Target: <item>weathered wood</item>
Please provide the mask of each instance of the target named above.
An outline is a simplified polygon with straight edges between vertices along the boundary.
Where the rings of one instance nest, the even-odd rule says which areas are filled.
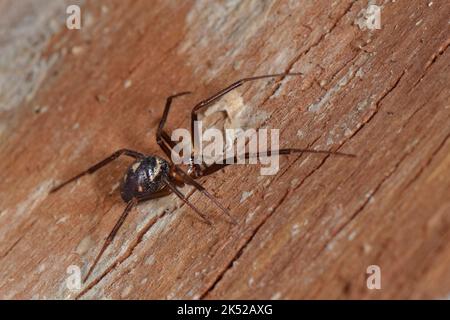
[[[35,95],[17,105],[0,109],[0,298],[260,298],[444,298],[450,293],[450,131],[449,2],[439,1],[380,1],[382,25],[381,30],[363,30],[355,22],[368,1],[244,1],[240,2],[180,1],[128,1],[88,2],[83,8],[85,23],[80,31],[62,29],[50,37],[39,61],[52,61]],[[203,223],[173,196],[143,204],[133,211],[82,292],[72,292],[66,287],[67,267],[78,264],[85,273],[124,207],[116,185],[130,160],[124,159],[49,196],[51,185],[71,176],[122,147],[162,155],[154,138],[166,96],[187,89],[196,93],[176,101],[169,122],[169,128],[189,127],[190,106],[243,76],[299,70],[305,77],[246,84],[235,97],[243,98],[247,121],[256,127],[281,128],[281,145],[336,150],[358,154],[356,159],[312,155],[288,156],[280,160],[280,172],[274,176],[259,176],[259,166],[234,166],[201,181],[225,204],[240,223],[233,227],[210,202],[192,189],[184,189],[190,199],[211,217],[213,228]],[[382,290],[368,290],[366,267],[380,265],[382,276]],[[6,106],[8,96],[2,94],[1,104]]]

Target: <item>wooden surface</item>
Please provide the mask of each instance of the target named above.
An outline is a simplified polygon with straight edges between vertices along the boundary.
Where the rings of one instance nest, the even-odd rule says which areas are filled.
[[[2,87],[0,121],[0,298],[77,298],[172,299],[258,298],[269,299],[328,298],[448,298],[450,291],[450,77],[449,1],[372,1],[381,6],[382,30],[363,30],[355,22],[360,12],[368,6],[366,1],[89,1],[82,7],[84,22],[81,30],[53,29],[40,44],[38,58],[24,57],[32,66],[47,64],[26,98]],[[356,160],[316,155],[290,156],[280,160],[280,172],[274,176],[259,176],[259,165],[229,167],[201,182],[229,208],[239,224],[232,227],[212,204],[189,188],[182,190],[213,220],[213,228],[201,222],[193,212],[174,197],[147,202],[134,210],[95,270],[88,284],[76,293],[66,288],[67,268],[75,264],[85,272],[124,207],[116,186],[130,160],[121,159],[103,170],[53,194],[47,194],[52,185],[75,174],[123,146],[162,156],[153,136],[167,95],[190,89],[196,94],[178,100],[169,121],[169,128],[187,127],[191,105],[241,77],[282,71],[303,71],[304,77],[254,83],[240,89],[237,96],[243,98],[247,118],[254,127],[280,128],[280,145],[337,150],[358,154]],[[379,265],[382,277],[381,290],[369,290],[366,285],[368,265]],[[0,12],[10,17],[6,30],[12,32],[26,22],[8,13],[18,1]],[[15,78],[17,84],[36,80]],[[13,41],[2,32],[2,43]],[[65,17],[64,8],[53,14]],[[8,69],[1,69],[4,84]],[[10,58],[27,54],[24,49]]]

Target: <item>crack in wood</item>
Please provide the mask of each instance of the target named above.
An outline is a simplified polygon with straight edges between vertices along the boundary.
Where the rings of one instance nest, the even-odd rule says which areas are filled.
[[[8,257],[8,255],[24,237],[25,235],[25,233],[23,233],[7,250],[0,256],[0,260],[3,260],[7,255]]]
[[[139,232],[137,237],[135,241],[129,247],[123,255],[119,257],[98,277],[92,281],[88,287],[87,287],[77,295],[75,299],[79,299],[87,293],[104,278],[110,273],[115,270],[118,266],[124,263],[127,259],[131,257],[136,247],[142,242],[145,235],[150,229],[154,225],[161,219],[165,216],[172,214],[176,211],[181,209],[186,206],[182,202],[179,207],[169,212],[165,208],[161,215],[159,215],[150,220],[148,224]],[[195,192],[195,189],[191,188],[193,189],[185,196],[189,199]],[[124,272],[129,274],[130,270]]]
[[[221,280],[227,271],[232,268],[234,262],[238,260],[247,246],[254,237],[258,231],[273,213],[282,203],[285,199],[291,190],[292,189],[288,189],[276,206],[273,212],[264,218],[262,222],[258,225],[254,232],[250,237],[238,251],[234,257],[229,263],[226,267],[218,276],[211,286],[200,296],[200,299],[204,299],[217,285]],[[352,2],[346,9],[343,14],[338,17],[332,27],[325,33],[321,36],[317,42],[316,42],[305,51],[301,53],[289,63],[287,68],[286,68],[285,72],[290,72],[294,64],[298,62],[301,58],[309,53],[313,48],[317,47],[322,40],[335,29],[339,22],[352,8],[355,2]],[[281,86],[281,82],[286,77],[282,77],[278,82],[275,87],[269,95],[262,101],[261,105],[263,105],[273,96],[274,96]],[[311,171],[294,190],[298,189],[308,177],[309,177],[321,167],[329,156],[327,155],[316,168]],[[293,163],[289,165],[287,169],[293,165],[302,155],[300,155]],[[264,121],[262,125],[264,125],[270,118],[270,117]],[[314,144],[321,136],[314,140],[312,144]]]
[[[382,180],[375,188],[370,197],[368,197],[360,207],[351,215],[349,220],[340,227],[331,237],[318,252],[312,260],[313,261],[326,249],[329,243],[334,240],[339,233],[353,220],[362,212],[376,192],[380,189],[382,185],[396,170],[400,165],[403,160],[412,152],[412,150],[403,156],[399,162],[395,165],[393,170],[386,176]],[[406,71],[404,70],[400,75],[395,82],[379,99],[376,104],[376,108],[369,118],[362,124],[358,130],[357,130],[336,149],[339,150],[359,132],[364,126],[366,124],[372,120],[379,111],[382,101],[396,88],[397,88]],[[326,161],[330,155],[327,155],[315,169],[310,172],[294,190],[296,190],[301,187],[306,180],[308,178],[314,174]]]
[[[305,56],[312,50],[318,46],[328,34],[332,33],[337,26],[339,22],[352,8],[356,1],[352,1],[347,7],[343,13],[338,17],[329,30],[321,35],[318,40],[305,50],[306,51],[301,52],[289,62],[287,66],[284,71],[286,73],[293,72],[292,69],[295,64],[304,56]],[[282,81],[287,77],[283,76],[278,79],[276,84],[274,88],[266,98],[262,101],[260,105],[263,105],[274,96],[281,86]],[[270,119],[273,113],[273,112],[264,120],[260,126],[265,126]]]
[[[20,237],[0,256],[0,260],[2,260],[12,252],[12,251],[25,236],[30,229],[34,226],[37,221],[37,219],[34,219],[29,225],[22,233]]]
[[[427,74],[429,70],[445,52],[448,48],[450,44],[450,38],[446,40],[446,41],[443,45],[439,47],[437,52],[432,55],[430,59],[426,64],[423,72],[421,77],[413,84],[411,90],[408,92],[412,92],[417,86],[424,78]]]
[[[364,210],[370,201],[374,196],[380,190],[382,186],[398,169],[406,158],[414,152],[415,148],[412,148],[409,152],[405,153],[399,161],[395,164],[393,168],[381,181],[375,188],[360,207],[350,216],[349,220],[342,225],[331,237],[329,241],[327,241],[318,253],[314,258],[313,261],[327,248],[328,244],[332,242],[357,216]],[[408,189],[420,176],[423,172],[430,164],[434,158],[439,152],[443,147],[447,141],[450,137],[449,133],[432,154],[428,160],[415,176],[406,186],[404,190]]]
[[[125,252],[122,256],[119,257],[97,277],[88,284],[74,299],[79,299],[91,290],[95,286],[104,278],[115,269],[129,258],[132,254],[137,246],[142,242],[145,235],[150,229],[154,224],[164,217],[169,214],[166,209],[162,213],[156,216],[150,220],[147,224],[138,234],[138,235],[134,241]],[[177,209],[173,210],[170,214],[176,211]]]
[[[341,225],[331,236],[329,240],[325,243],[313,258],[312,261],[315,261],[326,249],[330,243],[336,239],[341,232],[353,221],[354,221],[359,214],[366,208],[370,201],[379,191],[384,183],[396,172],[403,162],[412,152],[412,150],[409,152],[404,154],[398,162],[392,168],[387,175],[384,175],[383,179],[377,185],[359,208],[350,216],[348,220]]]
[[[401,80],[407,72],[406,68],[401,73],[392,86],[390,86],[382,96],[377,100],[375,109],[372,113],[365,121],[361,123],[360,127],[346,140],[346,142],[350,140],[355,136],[373,119],[378,113],[381,107],[381,104],[386,97],[397,88]],[[345,143],[345,142],[341,145],[342,147]],[[339,150],[340,148],[336,149]]]
[[[284,194],[273,208],[266,217],[265,216],[262,220],[254,230],[250,236],[239,249],[223,270],[221,271],[211,285],[200,295],[199,299],[202,300],[214,290],[219,282],[220,282],[228,271],[231,270],[235,262],[241,257],[245,250],[258,232],[261,228],[266,222],[274,213],[277,209],[285,200],[290,193],[290,189],[287,189]]]
[[[414,176],[406,185],[404,189],[405,191],[411,187],[420,177],[426,169],[430,165],[434,158],[440,151],[444,146],[449,139],[450,137],[450,133],[449,133],[438,146],[433,152],[425,163]]]
[[[282,172],[277,174],[270,182],[267,187],[267,188],[271,187],[274,182],[279,180],[280,179],[288,172],[290,168],[294,166],[299,160],[301,158],[304,156],[304,153],[303,153],[298,156],[290,163],[286,166],[285,167]],[[311,143],[307,145],[305,149],[311,149],[312,147],[317,141],[321,139],[322,135],[320,135],[320,136],[313,140]],[[297,187],[293,189],[295,190],[298,188]]]
[[[302,57],[307,55],[310,51],[318,46],[325,38],[325,37],[333,32],[341,20],[342,18],[346,16],[348,12],[350,12],[353,7],[353,5],[358,1],[352,1],[346,8],[342,14],[338,16],[333,24],[329,30],[321,35],[317,41],[313,44],[306,50],[298,55],[288,64],[288,68],[287,69],[289,73],[292,69],[292,68]]]

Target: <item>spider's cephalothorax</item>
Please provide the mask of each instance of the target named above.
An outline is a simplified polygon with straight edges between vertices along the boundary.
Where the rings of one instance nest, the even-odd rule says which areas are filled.
[[[167,178],[170,170],[169,163],[165,160],[156,156],[148,156],[138,160],[129,167],[122,181],[121,188],[121,197],[125,202],[129,202],[133,197],[138,198],[143,198],[148,195],[152,194],[163,189],[166,186],[163,180]]]

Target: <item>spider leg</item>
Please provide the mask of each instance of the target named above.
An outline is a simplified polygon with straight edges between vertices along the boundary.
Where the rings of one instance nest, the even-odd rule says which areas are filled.
[[[125,220],[131,210],[137,203],[137,200],[138,199],[134,198],[128,202],[126,207],[105,241],[102,247],[88,271],[86,275],[83,279],[83,284],[87,280],[97,264],[104,252],[107,248],[112,242],[115,236]]]
[[[231,220],[233,224],[237,224],[237,223],[236,219],[232,217],[228,209],[227,209],[212,195],[199,183],[196,181],[183,170],[177,166],[174,166],[174,167],[176,171],[181,177],[185,183],[193,186],[204,195],[209,199],[227,215]]]
[[[168,179],[165,179],[165,182],[168,188],[176,195],[186,204],[198,214],[206,224],[211,225],[213,225],[212,224],[203,213],[200,212],[187,198],[179,191],[174,183]]]
[[[277,74],[273,74],[257,76],[245,78],[239,80],[235,82],[208,98],[202,101],[195,105],[191,112],[191,128],[192,144],[193,148],[199,145],[199,141],[196,141],[194,136],[195,128],[195,123],[198,119],[197,114],[198,111],[212,105],[222,97],[229,92],[243,85],[244,83],[261,79],[268,78],[280,77],[293,76],[298,76],[303,74],[301,73],[281,73]],[[191,157],[191,162],[194,163],[194,159],[195,151],[194,151]],[[198,167],[200,165],[196,164],[194,165]]]
[[[303,149],[293,148],[287,148],[289,149],[269,150],[265,151],[256,153],[248,153],[248,152],[243,155],[244,159],[247,159],[255,157],[261,157],[277,155],[286,155],[300,153],[308,153],[323,154],[341,156],[352,157],[356,157],[355,155],[338,152],[329,151],[323,150]],[[209,175],[229,165],[237,163],[240,157],[236,156],[235,157],[224,159],[222,163],[215,163],[198,171],[194,171],[193,173],[198,175],[193,178],[196,178]]]
[[[233,224],[237,224],[237,220],[233,218],[228,210],[212,195],[199,183],[197,182],[190,176],[186,173],[182,169],[175,165],[174,167],[176,171],[181,177],[184,183],[189,184],[195,187],[199,191],[211,200],[217,206],[231,219]],[[175,144],[170,138],[166,132],[162,130],[161,135],[161,142],[159,145],[169,158],[171,157],[171,148],[173,148]]]
[[[161,119],[159,125],[157,133],[157,138],[162,131],[167,120],[168,114],[169,113],[172,101],[174,98],[189,94],[191,94],[191,92],[187,91],[185,92],[177,93],[177,94],[167,97],[165,108]]]
[[[108,247],[113,241],[118,231],[123,224],[128,215],[132,209],[137,203],[148,200],[163,197],[168,195],[172,192],[168,189],[164,189],[160,191],[150,195],[138,198],[134,198],[128,202],[123,212],[119,218],[108,236],[105,241],[101,249],[97,255],[93,263],[89,269],[88,272],[83,279],[83,284],[88,279],[91,274],[105,251]]]
[[[166,104],[164,109],[163,114],[158,127],[156,136],[156,140],[158,144],[167,156],[171,159],[171,153],[169,148],[165,145],[163,140],[163,136],[167,138],[168,137],[169,137],[167,133],[165,132],[164,127],[167,121],[168,114],[170,110],[172,102],[173,99],[180,96],[186,95],[192,93],[187,91],[186,92],[182,92],[168,97],[166,101]],[[170,137],[169,139],[164,139],[165,140],[170,142],[168,143],[172,143]],[[173,147],[173,144],[169,144],[169,145]]]
[[[177,144],[173,141],[171,139],[167,132],[166,132],[163,130],[161,134],[161,141],[159,142],[158,143],[161,148],[170,160],[172,160],[171,148],[172,150],[175,146]]]
[[[52,193],[57,191],[66,185],[78,179],[87,174],[91,174],[119,157],[119,156],[124,155],[137,159],[140,159],[144,157],[144,155],[138,152],[131,150],[125,149],[118,150],[108,157],[75,176],[56,186],[51,189],[49,193]]]

